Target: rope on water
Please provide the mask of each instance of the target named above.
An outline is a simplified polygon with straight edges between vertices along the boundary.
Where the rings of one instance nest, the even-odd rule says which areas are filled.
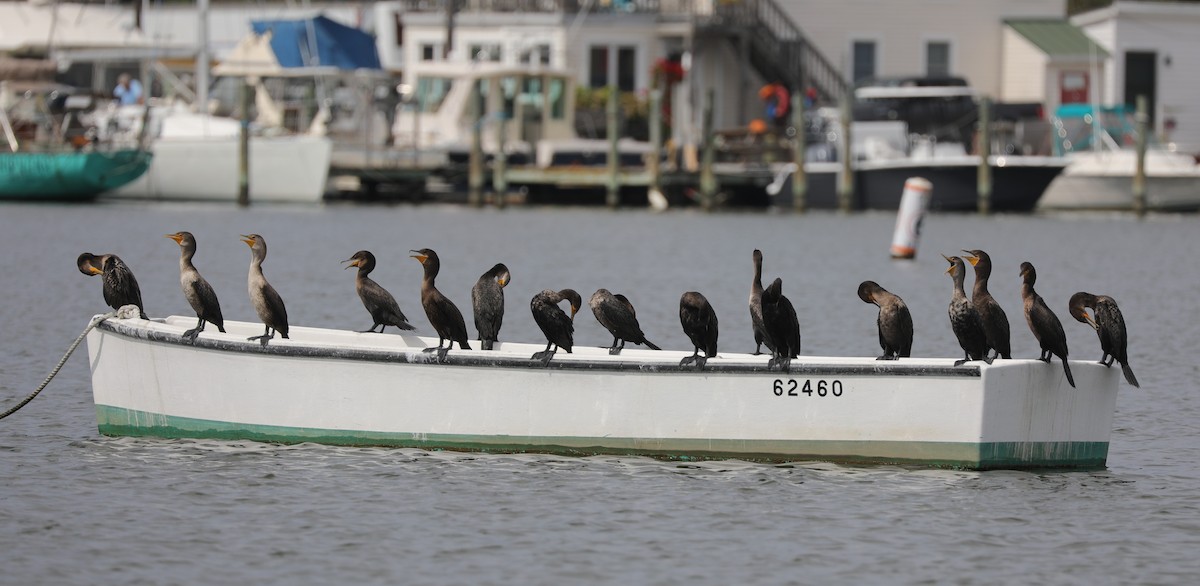
[[[58,373],[72,354],[85,338],[90,331],[107,319],[114,317],[122,319],[138,318],[140,311],[135,305],[126,305],[115,311],[111,311],[105,314],[95,316],[88,325],[69,347],[66,352],[43,382],[34,391],[18,404],[1,414],[0,419],[4,419],[22,408],[38,395],[51,381]]]

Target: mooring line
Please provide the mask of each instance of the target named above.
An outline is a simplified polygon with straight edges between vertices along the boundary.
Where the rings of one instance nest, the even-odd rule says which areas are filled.
[[[57,364],[46,378],[34,391],[18,404],[1,414],[0,419],[4,419],[22,408],[44,390],[65,364],[69,358],[85,338],[90,331],[109,318],[116,317],[127,319],[139,316],[140,312],[135,305],[127,305],[117,310],[93,317],[88,325],[69,347]]]

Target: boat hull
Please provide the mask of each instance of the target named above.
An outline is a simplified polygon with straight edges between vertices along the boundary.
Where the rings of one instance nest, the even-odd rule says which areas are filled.
[[[1041,209],[1052,210],[1131,210],[1133,206],[1133,180],[1136,164],[1136,154],[1127,150],[1112,152],[1069,154],[1072,163],[1050,186],[1037,206]],[[1145,161],[1146,208],[1153,211],[1176,212],[1200,211],[1200,167],[1191,156],[1160,151],[1148,151]]]
[[[907,179],[921,176],[933,183],[930,210],[957,212],[978,211],[978,158],[965,157],[962,161],[927,161],[865,162],[858,165],[856,172],[858,204],[862,209],[897,210]],[[1025,212],[1033,210],[1051,182],[1063,171],[1067,164],[1066,159],[1046,157],[995,157],[991,166],[993,180],[991,210],[998,212]]]
[[[104,197],[136,199],[196,201],[236,201],[239,193],[239,143],[237,137],[216,136],[212,137],[174,137],[157,139],[153,143],[154,162],[144,176],[118,189],[105,193]],[[251,137],[249,156],[249,197],[252,202],[320,202],[324,196],[332,152],[332,144],[328,138],[309,136],[261,137]]]
[[[528,358],[538,345],[499,343],[493,352],[453,350],[444,365],[420,349],[434,341],[407,335],[376,335],[296,327],[290,340],[274,340],[266,347],[244,341],[262,326],[227,321],[228,334],[203,334],[193,344],[179,337],[195,318],[171,317],[162,322],[109,319],[88,336],[98,426],[101,434],[393,446],[441,449],[574,454],[632,454],[681,459],[730,458],[771,461],[820,460],[847,462],[912,464],[972,468],[1103,467],[1106,461],[1119,372],[1082,361],[1073,366],[1078,389],[1069,388],[1059,368],[1032,360],[1000,361],[995,365],[953,367],[950,359],[883,361],[865,358],[812,357],[795,360],[790,373],[766,370],[766,357],[733,354],[711,359],[703,371],[677,365],[684,352],[629,350],[612,357],[602,348],[577,348],[574,354],[559,353],[546,367]]]
[[[122,186],[136,179],[145,173],[152,160],[151,154],[135,149],[109,151],[63,152],[19,152],[0,155],[0,199],[75,201],[89,200],[106,190]]]

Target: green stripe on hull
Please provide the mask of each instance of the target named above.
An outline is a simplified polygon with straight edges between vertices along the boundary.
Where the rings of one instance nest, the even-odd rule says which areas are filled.
[[[582,456],[601,454],[636,455],[675,460],[735,459],[754,461],[779,462],[813,460],[849,463],[894,464],[973,469],[1104,468],[1107,456],[1108,442],[999,442],[977,443],[895,441],[751,440],[675,438],[623,438],[504,436],[408,433],[324,429],[231,423],[161,415],[97,404],[96,409],[99,432],[104,435],[258,441],[288,444],[310,442],[333,445],[404,447],[502,453],[540,453]]]

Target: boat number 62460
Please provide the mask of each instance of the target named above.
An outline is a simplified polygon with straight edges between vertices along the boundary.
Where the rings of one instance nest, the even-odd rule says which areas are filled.
[[[815,395],[821,397],[830,396],[839,397],[843,395],[843,383],[839,380],[821,380],[813,381],[807,378],[802,383],[795,379],[774,379],[773,391],[776,396],[800,396],[801,394],[811,396]]]

